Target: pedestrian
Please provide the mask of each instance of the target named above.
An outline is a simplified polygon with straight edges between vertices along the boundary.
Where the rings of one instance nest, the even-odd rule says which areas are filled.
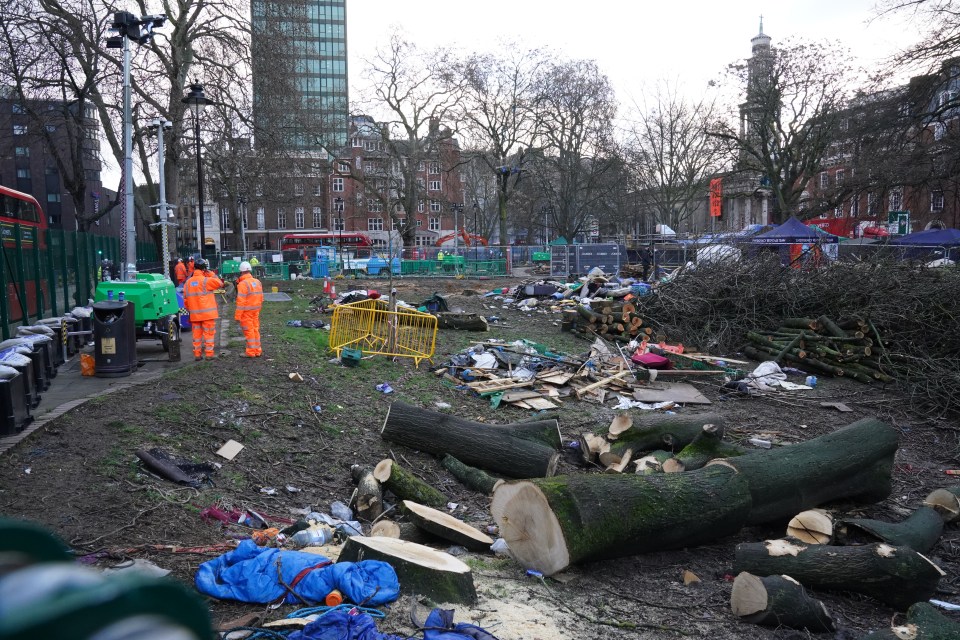
[[[217,320],[219,316],[214,291],[223,287],[223,282],[212,271],[208,271],[206,261],[201,258],[194,262],[194,274],[186,280],[184,287],[184,305],[189,314],[193,338],[193,352],[196,361],[201,360],[201,345],[206,359],[215,359],[215,341]]]
[[[642,247],[639,252],[639,256],[641,264],[642,279],[645,283],[649,276],[653,258],[652,253],[648,247]]]
[[[176,285],[179,287],[182,286],[187,279],[187,268],[182,259],[178,257],[174,272],[175,274]]]
[[[235,320],[239,322],[244,334],[246,345],[244,357],[262,357],[262,352],[260,338],[260,329],[259,316],[263,300],[263,292],[262,283],[251,274],[252,266],[250,262],[245,261],[240,263],[239,268],[240,276],[237,282],[237,292]]]

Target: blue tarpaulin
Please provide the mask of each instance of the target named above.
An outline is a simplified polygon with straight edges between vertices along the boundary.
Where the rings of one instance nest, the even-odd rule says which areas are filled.
[[[321,616],[304,627],[301,631],[297,631],[289,636],[287,640],[406,640],[414,636],[400,636],[379,633],[372,617],[364,613],[353,614],[343,610],[334,610]],[[453,622],[454,610],[434,609],[428,616],[421,627],[424,633],[423,640],[497,640],[497,638],[482,628],[471,624]]]
[[[394,569],[387,563],[374,560],[334,563],[320,555],[297,551],[260,547],[251,540],[244,540],[232,551],[200,565],[195,576],[196,587],[202,593],[218,598],[254,603],[269,603],[284,597],[287,603],[302,603],[280,581],[277,576],[307,602],[323,602],[326,595],[335,589],[340,590],[349,602],[378,606],[397,600],[399,592],[399,583]]]

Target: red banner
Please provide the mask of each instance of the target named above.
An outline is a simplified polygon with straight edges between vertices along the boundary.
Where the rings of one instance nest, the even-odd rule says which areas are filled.
[[[709,208],[711,217],[721,217],[722,211],[722,178],[715,178],[710,180],[709,187]]]

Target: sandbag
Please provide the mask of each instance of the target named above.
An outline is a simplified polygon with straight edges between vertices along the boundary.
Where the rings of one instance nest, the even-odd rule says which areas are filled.
[[[52,337],[56,334],[53,330],[46,326],[38,324],[39,325],[21,326],[17,328],[17,336],[42,335]]]
[[[4,380],[8,380],[14,378],[20,374],[15,368],[8,366],[0,365],[0,379]]]
[[[18,352],[17,348],[11,346],[11,348],[0,350],[0,364],[12,367],[26,367],[32,362],[32,358]]]

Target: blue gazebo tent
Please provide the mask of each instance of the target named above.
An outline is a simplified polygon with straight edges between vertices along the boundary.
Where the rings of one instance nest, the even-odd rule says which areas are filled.
[[[816,228],[805,225],[792,215],[786,222],[766,232],[754,236],[750,241],[755,244],[770,245],[813,244],[834,244],[838,242],[838,237]]]
[[[904,251],[903,257],[911,259],[949,258],[955,261],[960,257],[960,230],[954,229],[931,229],[909,234],[891,240],[890,244],[899,247]]]

